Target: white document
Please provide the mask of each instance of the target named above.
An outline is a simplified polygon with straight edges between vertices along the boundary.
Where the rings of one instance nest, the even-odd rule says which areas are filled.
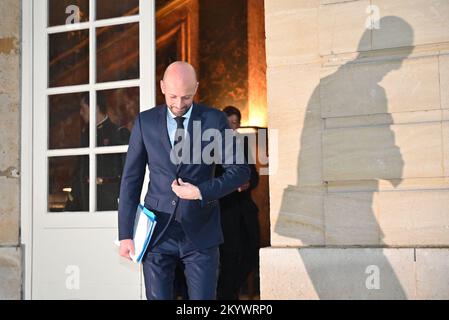
[[[139,204],[137,208],[135,220],[134,225],[133,240],[134,246],[134,250],[135,254],[133,255],[130,254],[131,259],[136,263],[140,263],[144,255],[152,236],[154,229],[156,225],[156,217],[154,213],[143,206],[144,205]],[[120,243],[117,239],[116,243],[119,247]]]

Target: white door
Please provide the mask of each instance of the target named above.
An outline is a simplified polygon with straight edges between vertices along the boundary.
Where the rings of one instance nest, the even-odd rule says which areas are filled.
[[[154,2],[147,0],[54,0],[42,1],[33,1],[34,76],[33,81],[33,153],[33,234],[32,247],[31,298],[37,299],[144,299],[143,280],[139,266],[120,258],[114,241],[117,237],[117,203],[120,174],[127,148],[132,120],[138,112],[153,105],[154,93]]]

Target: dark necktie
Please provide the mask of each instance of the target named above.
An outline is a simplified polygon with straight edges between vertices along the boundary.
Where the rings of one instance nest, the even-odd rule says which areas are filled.
[[[174,118],[177,124],[177,128],[175,132],[174,143],[174,147],[178,144],[182,142],[184,138],[184,123],[185,117],[176,117]],[[178,154],[177,155],[178,157],[182,157],[182,149],[180,149]]]
[[[180,143],[181,143],[181,148],[177,154],[176,155],[180,161],[181,157],[182,159],[182,142],[184,138],[184,123],[185,117],[176,117],[174,118],[177,124],[177,128],[175,132],[174,143],[174,147]],[[179,206],[176,210],[175,215],[175,220],[179,222],[181,221]],[[180,177],[176,176],[176,180]]]
[[[184,139],[184,122],[185,118],[183,117],[175,117],[176,125],[175,140],[173,146],[175,146],[179,143]]]

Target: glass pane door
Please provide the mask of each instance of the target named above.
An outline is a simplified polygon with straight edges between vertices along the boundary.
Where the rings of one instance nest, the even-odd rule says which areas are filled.
[[[133,122],[139,112],[154,105],[154,2],[147,0],[104,1],[100,0],[47,0],[33,2],[33,51],[33,141],[29,141],[33,146],[33,233],[31,295],[33,299],[143,299],[141,270],[138,266],[120,257],[114,241],[117,237],[117,212],[121,175]]]

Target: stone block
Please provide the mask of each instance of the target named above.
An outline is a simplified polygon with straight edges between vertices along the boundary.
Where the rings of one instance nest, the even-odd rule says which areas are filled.
[[[392,246],[445,246],[449,245],[449,190],[417,190],[414,191],[379,192],[378,211],[379,209],[378,222],[383,235],[380,243]]]
[[[426,110],[440,109],[438,66],[438,58],[434,56],[425,58],[403,60],[399,59],[358,63],[351,62],[337,68],[331,67],[323,69],[320,85],[320,93],[323,118],[351,116]]]
[[[279,15],[284,13],[293,11],[297,10],[308,9],[318,8],[319,4],[319,0],[300,0],[302,1],[294,0],[285,0],[281,1],[277,0],[265,0],[265,16],[275,15]]]
[[[307,6],[290,8],[287,6],[284,8],[270,10],[270,5],[266,10],[265,24],[266,38],[267,66],[284,65],[307,62],[318,58],[318,5],[316,6]]]
[[[370,4],[369,0],[362,1],[340,2],[329,5],[320,6],[319,17],[319,31],[320,55],[326,55],[347,52],[367,51],[371,49],[371,31],[365,27],[365,23],[368,17],[366,10]]]
[[[325,198],[325,219],[325,229],[326,245],[330,246],[335,245],[361,246],[366,245],[380,245],[379,241],[381,232],[377,219],[377,198],[378,194],[374,192],[354,192],[352,193],[328,193]]]
[[[266,248],[260,250],[261,299],[412,299],[416,298],[415,289],[414,249],[381,249],[353,248],[349,249],[327,248]]]
[[[441,123],[425,123],[419,124],[367,127],[360,127],[326,130],[323,134],[323,175],[325,181],[350,180],[367,180],[413,178],[420,177],[441,177],[443,173],[441,164],[442,156]]]
[[[21,267],[21,256],[20,249],[16,248],[1,247],[0,250],[0,300],[17,300],[21,299],[21,287],[22,283],[21,274],[22,274]]]
[[[271,239],[271,245],[276,246],[295,246],[324,245],[324,224],[323,205],[324,195],[323,190],[302,189],[289,186],[283,192],[281,196],[280,210],[271,214],[273,219],[272,226],[274,226]]]
[[[319,80],[319,64],[309,66],[295,66],[270,68],[268,74],[268,83],[274,86],[279,85],[279,90],[269,90],[268,95],[269,106],[268,110],[270,119],[270,130],[277,130],[279,142],[278,147],[278,170],[270,179],[270,183],[282,183],[281,189],[288,185],[312,185],[321,184],[321,135],[322,121],[317,88]],[[303,79],[297,82],[296,79]]]
[[[449,250],[446,248],[436,249],[438,248],[418,248],[416,251],[416,283],[417,299],[423,299],[427,300],[431,299],[440,300],[449,300]]]
[[[443,110],[443,116],[446,120],[445,119],[442,123],[442,129],[443,135],[442,133],[443,149],[443,167],[444,175],[445,177],[449,177],[449,110]]]
[[[441,55],[443,56],[439,56],[439,64],[440,82],[441,104],[441,108],[444,109],[449,109],[449,55]]]
[[[449,41],[449,2],[445,0],[373,0],[371,4],[379,8],[380,17],[394,17],[397,19],[391,19],[386,21],[385,25],[381,24],[379,29],[373,29],[373,49],[391,48],[405,46],[415,46],[424,44],[445,42]],[[408,23],[412,32],[411,33],[397,17]],[[384,32],[385,28],[389,32]]]
[[[19,220],[20,216],[19,205],[20,194],[19,187],[19,180],[2,177],[0,177],[0,245],[19,245]]]
[[[0,32],[0,38],[5,38],[12,37],[19,38],[20,29],[21,21],[20,23],[21,14],[20,9],[21,11],[21,1],[15,0],[2,0],[0,3],[0,11],[5,13],[2,18]]]

